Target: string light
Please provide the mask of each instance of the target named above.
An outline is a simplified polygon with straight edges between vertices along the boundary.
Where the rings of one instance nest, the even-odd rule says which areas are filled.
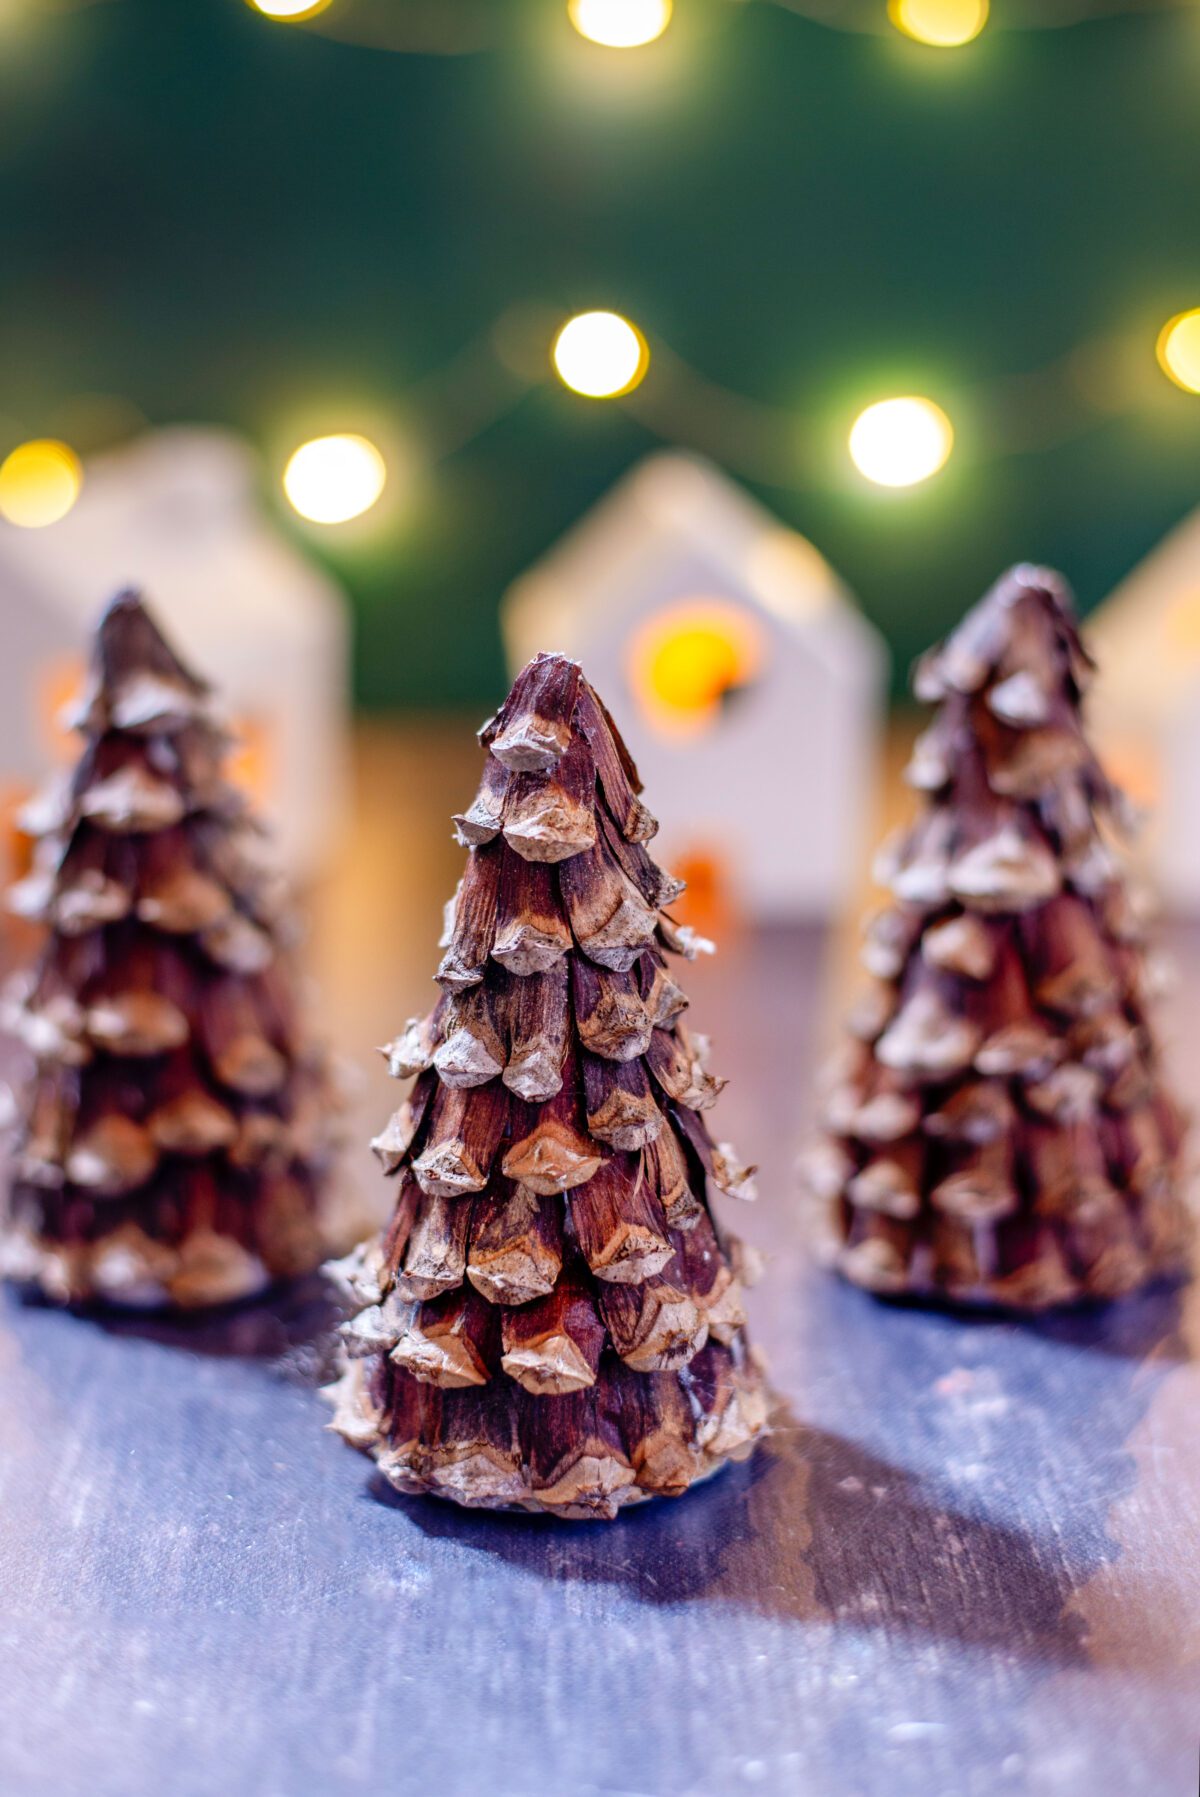
[[[910,37],[926,45],[941,48],[959,47],[972,41],[983,31],[989,16],[989,0],[888,0],[888,17],[896,28]]]
[[[568,0],[568,15],[576,30],[592,42],[611,48],[632,48],[644,46],[660,37],[670,24],[674,0]]]
[[[857,418],[849,435],[849,450],[856,467],[868,479],[877,484],[894,487],[910,486],[929,478],[945,464],[953,445],[953,430],[947,415],[927,398],[908,396],[879,401],[866,408]]]
[[[644,378],[649,365],[649,350],[643,334],[628,320],[610,311],[593,311],[574,316],[559,330],[552,347],[552,361],[560,379],[572,391],[591,398],[614,398],[634,390]]]
[[[333,0],[247,0],[253,8],[270,18],[292,22],[298,22],[314,17],[328,8]]]
[[[300,446],[289,459],[283,477],[284,492],[296,512],[305,519],[320,524],[342,524],[367,512],[381,497],[387,478],[387,466],[379,449],[365,437],[352,434],[337,434],[314,439]]]
[[[1191,393],[1200,393],[1200,307],[1177,315],[1168,321],[1160,333],[1157,344],[1157,358],[1163,370],[1176,385]]]
[[[505,316],[422,384],[421,409],[434,425],[425,459],[440,462],[460,449],[553,370],[566,387],[589,398],[615,398],[639,386],[649,366],[650,352],[639,327],[613,312],[587,312],[568,319],[553,336],[554,314],[533,304]],[[738,475],[770,485],[820,480],[823,457],[813,442],[798,466],[795,413],[780,406],[747,398],[719,384],[656,341],[659,378],[637,404],[639,421],[662,439],[712,455]],[[1085,434],[1100,418],[1137,410],[1147,399],[1136,337],[1117,336],[1084,345],[1042,368],[992,381],[975,389],[974,408],[979,415],[996,414],[985,436],[991,457],[1057,444]],[[910,395],[878,401],[857,417],[849,434],[850,459],[863,477],[885,488],[924,482],[945,465],[955,445],[955,428],[940,407],[924,397]],[[320,523],[336,523],[359,515],[377,500],[385,482],[398,485],[394,444],[387,461],[364,439],[340,437],[305,444],[288,465],[285,490],[298,512]],[[1200,311],[1199,307],[1171,318],[1158,336],[1158,356],[1165,372],[1185,390],[1200,395]],[[1012,428],[1012,394],[1032,395],[1030,431]],[[464,411],[463,392],[485,389],[485,403]],[[1131,363],[1133,384],[1121,372]],[[976,457],[985,445],[975,438]]]
[[[0,466],[0,515],[10,523],[25,528],[41,528],[57,522],[72,509],[80,493],[83,477],[79,458],[65,443],[51,439],[41,439],[24,443],[13,450]]]

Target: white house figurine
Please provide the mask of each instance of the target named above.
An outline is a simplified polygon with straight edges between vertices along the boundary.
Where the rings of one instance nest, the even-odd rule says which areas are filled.
[[[1100,665],[1093,702],[1098,741],[1107,768],[1148,813],[1141,849],[1146,871],[1166,909],[1184,915],[1200,912],[1200,653],[1200,511],[1192,512],[1126,577],[1087,622],[1088,641]]]
[[[861,876],[869,807],[874,792],[886,657],[881,641],[818,551],[703,459],[668,451],[646,457],[505,594],[501,624],[514,671],[540,650],[558,650],[578,659],[617,715],[662,826],[655,856],[702,887],[711,884],[742,915],[759,921],[822,918],[849,898]]]
[[[257,498],[257,470],[250,450],[235,436],[208,427],[154,430],[88,464],[80,497],[67,516],[40,530],[0,523],[0,622],[6,654],[0,659],[0,801],[8,818],[56,754],[73,755],[62,739],[57,715],[79,681],[91,627],[106,601],[122,587],[139,587],[184,657],[217,686],[242,744],[235,765],[276,830],[281,859],[293,876],[311,875],[329,854],[346,798],[349,628],[345,602],[336,584],[286,539]]]

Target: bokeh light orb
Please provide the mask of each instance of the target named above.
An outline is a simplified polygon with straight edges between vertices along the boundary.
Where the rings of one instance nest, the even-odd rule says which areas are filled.
[[[902,488],[926,480],[944,466],[953,448],[953,429],[948,417],[935,403],[923,397],[907,396],[879,401],[867,407],[855,421],[849,436],[849,451],[854,464],[866,478],[879,485]]]
[[[609,48],[637,48],[652,42],[664,33],[670,23],[674,0],[568,0],[568,15],[576,30],[590,41]]]
[[[333,0],[248,0],[248,4],[267,17],[283,21],[298,22],[313,17],[327,9]]]
[[[593,398],[616,398],[635,389],[645,377],[649,364],[649,348],[639,328],[620,315],[609,311],[592,311],[569,318],[556,335],[551,351],[554,368],[563,384],[576,393]]]
[[[57,522],[72,509],[80,493],[83,477],[80,460],[69,446],[57,440],[41,439],[21,444],[10,453],[0,466],[0,516],[10,523],[25,528],[41,528]]]
[[[308,521],[321,524],[340,524],[363,515],[379,500],[387,480],[387,467],[381,451],[370,440],[356,434],[337,434],[314,439],[301,445],[289,459],[283,475],[283,489],[294,510]]]
[[[1177,386],[1191,393],[1200,393],[1200,307],[1177,315],[1169,320],[1160,333],[1157,344],[1157,358],[1162,369]]]
[[[989,0],[888,0],[888,16],[894,26],[908,36],[926,45],[941,48],[956,48],[971,42],[983,31],[989,16]]]

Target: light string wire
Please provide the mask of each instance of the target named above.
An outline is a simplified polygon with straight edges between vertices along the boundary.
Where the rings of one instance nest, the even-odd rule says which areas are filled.
[[[400,54],[460,56],[496,49],[504,34],[499,0],[355,0],[334,0],[319,12],[283,23],[349,45]],[[1019,32],[1064,29],[1097,19],[1194,10],[1196,0],[1000,0],[989,16],[988,29]],[[832,31],[893,37],[899,34],[886,14],[885,0],[760,0]],[[95,0],[56,0],[59,7],[90,4]],[[749,5],[752,0],[729,0],[730,7]]]
[[[495,50],[505,37],[499,0],[332,0],[320,12],[294,18],[266,16],[270,22],[353,47],[390,53],[455,57]],[[1145,16],[1196,10],[1196,0],[996,0],[986,30],[1021,32],[1065,29],[1099,19]],[[758,0],[825,28],[845,33],[893,37],[901,34],[888,18],[883,0]],[[69,13],[114,0],[37,0],[41,10],[51,16]],[[730,7],[747,6],[755,0],[728,0]]]
[[[697,368],[652,333],[648,371],[636,389],[610,399],[579,398],[576,404],[618,406],[653,438],[707,455],[754,484],[782,490],[813,490],[840,481],[849,414],[841,418],[841,427],[806,431],[804,413],[737,393]],[[1037,368],[976,382],[949,385],[939,395],[957,428],[966,420],[963,447],[974,464],[1047,451],[1079,439],[1113,419],[1140,411],[1171,395],[1141,334],[1124,333],[1090,339]],[[427,465],[447,460],[541,389],[561,391],[550,359],[550,344],[565,315],[540,305],[518,305],[501,315],[494,325],[406,390],[397,404],[421,436],[418,452]]]
[[[1007,30],[1017,32],[1065,29],[1102,18],[1145,15],[1195,10],[1195,0],[1008,0],[993,6],[988,18],[987,32]],[[899,35],[879,0],[759,0],[834,31],[893,37]],[[751,0],[732,0],[747,5]]]
[[[1140,336],[1087,341],[1037,369],[949,390],[942,395],[953,417],[971,419],[970,450],[975,461],[1046,450],[1081,437],[1109,419],[1144,408],[1159,385]],[[789,489],[820,486],[833,476],[833,444],[826,454],[815,437],[805,435],[800,412],[745,396],[706,375],[656,337],[648,377],[631,392],[595,403],[618,404],[652,436],[707,453],[754,483]],[[407,390],[399,404],[421,433],[421,459],[432,465],[450,458],[515,409],[534,390],[554,382],[548,348],[562,316],[542,307],[518,306]],[[405,0],[334,0],[325,10],[291,24],[360,47],[407,53],[463,55],[489,48],[497,41],[497,0]],[[990,19],[991,28],[1044,29],[1067,27],[1097,17],[1195,10],[1195,0],[1009,0]],[[895,34],[880,0],[760,0],[836,30]],[[99,4],[105,0],[45,0],[59,13]]]
[[[394,53],[453,57],[480,53],[495,48],[501,37],[498,0],[411,0],[399,7],[394,0],[333,0],[333,4],[309,18],[296,20],[296,26],[318,35],[352,46]]]

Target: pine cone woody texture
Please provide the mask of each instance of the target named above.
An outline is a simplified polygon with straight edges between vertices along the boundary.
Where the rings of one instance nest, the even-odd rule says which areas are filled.
[[[332,1269],[356,1308],[342,1330],[345,1358],[333,1426],[405,1492],[431,1492],[466,1505],[609,1519],[623,1506],[656,1495],[676,1495],[729,1460],[746,1456],[765,1425],[764,1382],[744,1340],[740,1249],[720,1238],[707,1208],[708,1183],[735,1196],[752,1196],[750,1172],[710,1139],[702,1116],[723,1085],[706,1070],[705,1045],[681,1021],[687,1000],[669,971],[667,953],[693,956],[702,946],[662,911],[682,890],[646,853],[656,825],[639,798],[638,776],[610,719],[574,662],[542,654],[524,670],[500,712],[480,733],[488,755],[476,800],[455,822],[468,864],[447,916],[436,1006],[384,1050],[392,1075],[415,1083],[372,1146],[398,1189],[388,1229]]]
[[[255,823],[222,772],[229,739],[216,717],[210,689],[178,661],[135,593],[124,593],[111,603],[98,628],[90,681],[73,719],[86,743],[71,780],[33,803],[24,822],[38,840],[32,873],[10,893],[10,908],[49,930],[43,954],[5,992],[5,1020],[35,1064],[12,1156],[8,1212],[0,1249],[4,1273],[55,1300],[194,1307],[241,1298],[278,1279],[314,1269],[333,1246],[323,1226],[323,1200],[336,1157],[338,1103],[325,1057],[303,1034],[287,952],[289,929],[275,882],[259,862]]]
[[[1046,570],[1021,565],[1008,573],[916,669],[916,695],[940,708],[913,753],[907,776],[926,801],[914,825],[884,848],[876,871],[895,901],[867,924],[863,961],[874,983],[849,1022],[851,1041],[833,1072],[826,1105],[827,1138],[808,1161],[808,1184],[831,1211],[837,1265],[849,1279],[877,1291],[1023,1309],[1121,1295],[1181,1266],[1188,1244],[1188,1212],[1182,1192],[1182,1118],[1163,1084],[1151,1016],[1143,933],[1112,846],[1126,820],[1123,798],[1105,777],[1082,729],[1082,701],[1093,670],[1062,581]]]

